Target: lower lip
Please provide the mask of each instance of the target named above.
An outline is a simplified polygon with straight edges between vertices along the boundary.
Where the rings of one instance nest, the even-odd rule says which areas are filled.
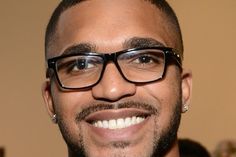
[[[125,128],[119,129],[111,129],[99,128],[92,125],[88,123],[87,123],[89,126],[89,128],[95,136],[97,136],[104,140],[115,141],[130,140],[142,131],[142,128],[144,128],[146,124],[147,124],[150,119],[150,117],[147,117],[145,120],[138,124],[133,125]]]

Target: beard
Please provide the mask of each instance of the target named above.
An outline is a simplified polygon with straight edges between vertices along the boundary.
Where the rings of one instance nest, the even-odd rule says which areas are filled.
[[[165,155],[172,147],[177,139],[177,134],[181,119],[182,105],[181,99],[180,99],[175,106],[174,110],[171,117],[171,120],[166,130],[163,130],[161,134],[159,140],[158,138],[154,139],[154,151],[151,157],[161,157],[165,156]],[[154,137],[158,137],[158,135],[157,135]]]
[[[177,133],[180,123],[181,117],[182,99],[180,95],[179,97],[171,112],[172,112],[171,115],[169,123],[165,129],[161,130],[161,133],[157,128],[157,127],[154,129],[154,137],[152,146],[153,146],[152,153],[148,153],[152,155],[144,156],[145,157],[163,157],[172,147],[176,141],[177,137]],[[82,134],[79,134],[79,142],[78,140],[76,141],[74,137],[69,133],[67,126],[63,121],[63,120],[59,114],[58,115],[58,125],[62,135],[67,145],[69,152],[69,157],[87,157],[89,156],[84,145],[84,143]],[[77,121],[77,123],[83,118],[80,118],[87,115],[83,113],[85,113],[89,114],[90,110],[92,112],[102,109],[110,109],[109,106],[111,105],[102,105],[100,104],[93,108],[85,111],[78,115],[75,120]],[[131,103],[121,104],[124,108],[127,107],[139,107],[158,112],[156,108],[150,107],[153,105],[146,104],[142,104],[133,102]],[[120,148],[124,148],[129,146],[129,144],[124,142],[123,144],[122,142],[115,145],[116,144],[113,145],[114,149],[119,147]],[[115,157],[127,157],[124,155],[118,155]],[[158,126],[158,124],[155,124],[155,126]],[[97,106],[102,106],[104,107],[99,107]],[[139,104],[141,105],[136,105]]]

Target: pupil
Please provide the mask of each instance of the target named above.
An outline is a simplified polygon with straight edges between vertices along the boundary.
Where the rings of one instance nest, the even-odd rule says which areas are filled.
[[[86,68],[86,60],[84,59],[82,60],[78,60],[77,63],[77,67],[78,69],[82,69]]]
[[[150,57],[143,56],[139,58],[140,62],[143,63],[149,63],[150,61]]]

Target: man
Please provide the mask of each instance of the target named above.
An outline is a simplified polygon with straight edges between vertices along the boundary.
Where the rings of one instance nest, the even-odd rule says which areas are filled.
[[[166,1],[162,0],[151,1],[147,0],[63,0],[53,14],[47,27],[45,43],[47,65],[47,79],[42,88],[44,99],[50,115],[53,121],[58,124],[63,137],[68,147],[68,157],[74,157],[84,156],[89,157],[178,157],[177,131],[180,124],[181,112],[187,112],[191,93],[191,73],[182,68],[183,49],[181,33],[176,16]]]

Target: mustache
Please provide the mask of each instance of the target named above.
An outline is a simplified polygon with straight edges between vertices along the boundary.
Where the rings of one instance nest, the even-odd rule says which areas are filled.
[[[88,108],[85,108],[80,112],[76,115],[76,121],[78,122],[83,120],[90,114],[99,111],[105,110],[118,109],[131,108],[142,109],[148,111],[151,115],[155,115],[159,114],[159,110],[157,105],[155,105],[157,107],[154,107],[154,105],[148,103],[138,102],[132,101],[128,101],[126,102],[118,103],[114,104],[104,103],[95,104],[87,107]]]

